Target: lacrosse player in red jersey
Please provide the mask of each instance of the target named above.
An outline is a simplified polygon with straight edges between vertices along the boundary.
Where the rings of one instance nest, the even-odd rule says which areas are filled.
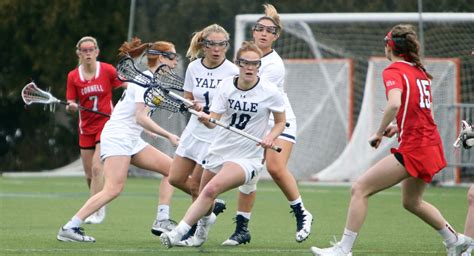
[[[262,65],[259,70],[259,76],[270,81],[283,93],[285,100],[286,124],[285,129],[276,140],[276,143],[282,147],[282,151],[278,153],[272,150],[266,150],[265,154],[266,166],[269,173],[275,182],[279,187],[287,199],[296,219],[296,233],[295,238],[297,242],[303,242],[310,235],[313,218],[311,213],[305,209],[302,198],[295,179],[287,166],[292,150],[293,146],[296,142],[296,118],[284,89],[285,68],[282,59],[272,47],[273,43],[278,39],[281,32],[282,27],[279,16],[276,9],[271,4],[265,4],[265,16],[258,19],[253,28],[253,40],[263,53],[262,61]],[[234,233],[221,245],[234,246],[250,242],[251,236],[248,227],[248,225],[256,196],[256,185],[244,185],[239,188],[238,208],[236,215],[236,227]],[[275,121],[271,117],[269,123],[269,128],[273,127]]]
[[[229,77],[224,79],[215,95],[211,105],[209,115],[202,112],[199,121],[209,128],[215,128],[214,124],[209,122],[210,118],[219,120],[258,138],[264,137],[258,145],[252,140],[246,139],[227,129],[219,129],[215,131],[214,138],[204,159],[204,170],[201,181],[201,191],[198,197],[189,208],[184,217],[177,227],[170,232],[163,233],[159,238],[167,248],[179,245],[188,245],[187,242],[192,242],[192,246],[200,246],[206,241],[209,230],[216,218],[212,212],[214,201],[219,194],[245,184],[250,185],[258,182],[258,174],[262,169],[263,149],[275,146],[275,140],[283,130],[285,126],[285,107],[283,95],[271,82],[258,76],[258,69],[261,64],[262,51],[252,42],[244,42],[236,55],[236,63],[239,67],[239,75]],[[182,236],[188,232],[194,223],[199,223],[192,241],[188,240],[180,241]],[[275,125],[267,134],[267,127],[270,115],[274,116]]]
[[[84,242],[95,242],[94,238],[85,234],[81,226],[86,218],[118,196],[124,188],[128,173],[129,165],[132,164],[140,168],[157,172],[163,175],[160,185],[159,203],[157,217],[152,229],[154,233],[171,230],[175,225],[169,218],[169,206],[174,189],[168,182],[168,174],[172,159],[167,155],[142,140],[140,136],[144,129],[152,133],[158,134],[166,138],[176,147],[179,142],[179,137],[165,130],[155,123],[148,114],[150,110],[144,103],[144,96],[145,88],[133,83],[128,83],[127,87],[115,108],[110,119],[105,125],[101,135],[101,149],[100,156],[104,163],[104,172],[105,182],[102,190],[90,198],[74,216],[65,225],[61,227],[56,238],[61,241]],[[153,74],[162,63],[174,68],[177,63],[177,57],[174,45],[168,42],[160,41],[153,43],[142,43],[137,37],[130,42],[126,42],[119,48],[121,55],[129,55],[135,58],[145,53],[149,70],[143,72],[147,75],[153,77]]]
[[[448,256],[458,256],[468,248],[471,242],[470,238],[454,231],[437,208],[423,200],[423,193],[427,185],[436,173],[443,169],[446,165],[441,139],[432,114],[431,74],[427,73],[420,59],[419,52],[419,42],[414,28],[410,25],[399,24],[393,27],[385,38],[385,55],[392,62],[383,72],[383,78],[386,90],[387,103],[379,128],[369,139],[370,146],[377,148],[384,136],[391,137],[398,132],[399,147],[391,149],[391,153],[366,171],[352,186],[352,193],[345,227],[341,241],[337,242],[331,247],[322,249],[315,247],[310,248],[314,255],[352,255],[352,247],[366,218],[369,197],[401,182],[403,207],[418,217],[437,231],[444,240]],[[390,124],[395,119],[397,124]]]
[[[203,110],[208,111],[214,95],[223,79],[238,73],[238,68],[230,61],[226,59],[226,53],[229,48],[229,35],[224,28],[217,24],[213,24],[208,26],[200,31],[195,33],[191,40],[189,48],[187,52],[187,56],[191,61],[187,68],[184,83],[184,97],[194,102],[194,109],[199,111]],[[196,116],[191,116],[187,125],[181,136],[181,140],[172,163],[170,171],[170,183],[176,187],[188,193],[192,196],[193,202],[199,194],[199,186],[203,169],[202,166],[203,158],[207,152],[209,146],[215,136],[215,131],[210,130],[198,121]],[[216,215],[222,212],[225,208],[225,203],[221,200],[216,200],[214,212]],[[197,226],[193,226],[189,233],[184,236],[183,241],[193,235]]]
[[[89,36],[85,36],[79,40],[76,46],[76,53],[79,59],[79,66],[68,73],[66,96],[68,104],[65,108],[69,111],[74,112],[78,112],[78,105],[110,115],[113,109],[112,98],[112,90],[122,85],[122,82],[117,79],[115,67],[107,63],[96,61],[99,54],[99,47],[95,38]],[[100,146],[100,136],[103,128],[109,117],[86,111],[79,111],[79,144],[82,161],[87,183],[90,189],[91,196],[99,192],[103,187],[103,176],[102,165],[99,158]],[[97,224],[102,222],[105,217],[105,205],[86,220],[86,223]]]

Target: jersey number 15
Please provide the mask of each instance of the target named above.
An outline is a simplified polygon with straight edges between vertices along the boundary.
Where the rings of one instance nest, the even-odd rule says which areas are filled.
[[[416,79],[418,80],[416,82],[419,90],[420,96],[420,100],[419,104],[420,108],[425,108],[430,109],[431,106],[430,105],[431,100],[430,99],[430,92],[428,89],[428,88],[430,85],[429,81],[427,80]]]

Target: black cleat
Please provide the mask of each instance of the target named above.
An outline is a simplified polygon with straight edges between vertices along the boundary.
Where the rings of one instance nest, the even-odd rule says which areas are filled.
[[[227,240],[222,243],[222,245],[227,246],[236,246],[242,244],[250,243],[251,237],[250,233],[248,229],[248,225],[249,219],[247,219],[241,215],[237,215],[235,219],[236,227],[235,231]]]
[[[216,199],[214,205],[213,213],[217,216],[221,213],[226,209],[226,205],[225,201],[220,199]]]

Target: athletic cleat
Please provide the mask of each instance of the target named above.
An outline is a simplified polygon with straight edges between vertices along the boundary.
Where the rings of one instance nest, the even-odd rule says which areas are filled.
[[[302,208],[300,203],[295,205],[291,206],[292,210],[290,213],[293,213],[296,219],[296,241],[300,243],[306,240],[309,236],[311,232],[312,223],[313,221],[313,217],[311,213],[305,209]]]
[[[251,237],[250,233],[248,229],[248,225],[249,219],[246,218],[241,215],[237,215],[235,218],[236,228],[234,233],[227,240],[222,243],[223,246],[236,246],[242,244],[250,243]]]
[[[215,199],[214,207],[213,212],[216,216],[223,212],[226,208],[226,202],[223,200],[219,199]]]
[[[179,244],[180,240],[180,236],[178,234],[175,230],[173,230],[169,232],[164,232],[160,235],[160,239],[162,243],[165,247],[170,248]]]
[[[175,228],[177,224],[174,220],[168,219],[166,220],[161,220],[163,221],[155,220],[152,226],[151,231],[154,235],[159,236],[164,232],[169,232]]]
[[[181,239],[181,241],[185,241],[186,240],[190,237],[194,236],[197,226],[197,224],[194,224],[191,228]]]
[[[457,237],[458,237],[457,241],[453,244],[448,246],[443,242],[445,244],[447,252],[447,256],[457,256],[461,255],[468,250],[472,242],[472,239],[462,234],[458,234]]]
[[[181,246],[185,246],[198,247],[202,245],[206,241],[208,237],[208,233],[212,225],[215,223],[216,219],[216,215],[212,213],[209,216],[201,218],[198,222],[198,224],[194,235],[183,241],[180,241],[179,244]]]
[[[352,256],[352,252],[345,253],[342,248],[339,244],[338,242],[332,242],[330,243],[334,246],[327,248],[325,248],[311,247],[310,250],[314,256]]]
[[[85,235],[84,230],[82,227],[76,227],[68,229],[63,229],[65,228],[61,227],[57,235],[57,240],[67,242],[85,242],[89,243],[91,242],[95,242],[95,238]]]
[[[465,252],[460,255],[462,256],[471,256],[471,254],[474,250],[474,239],[471,243],[471,245]]]
[[[95,212],[91,215],[85,219],[84,224],[99,224],[103,222],[105,218],[106,213],[105,206],[104,206],[99,209],[99,210]]]

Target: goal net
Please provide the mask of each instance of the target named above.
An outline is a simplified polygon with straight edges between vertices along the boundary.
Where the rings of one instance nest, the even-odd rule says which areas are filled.
[[[386,104],[385,90],[381,74],[385,67],[389,66],[389,62],[384,58],[373,58],[369,62],[365,92],[360,116],[354,131],[353,138],[338,159],[325,169],[313,176],[314,180],[327,181],[352,181],[371,166],[384,157],[390,154],[390,148],[399,146],[395,136],[391,138],[384,138],[378,149],[374,149],[368,144],[368,139],[377,129],[381,121],[383,115],[382,111]],[[457,126],[452,124],[458,123],[459,117],[456,113],[451,113],[448,106],[452,106],[457,102],[458,82],[458,70],[459,64],[457,59],[426,59],[425,64],[428,72],[433,75],[431,88],[433,100],[433,111],[444,145],[445,156],[449,166],[434,179],[443,180],[443,181],[454,180],[455,175],[452,167],[455,162],[454,151],[452,147],[452,142],[456,139],[457,133]]]
[[[288,166],[297,179],[305,180],[329,166],[340,156],[349,142],[352,130],[356,124],[368,128],[370,124],[358,124],[363,114],[363,100],[368,78],[369,59],[373,56],[384,56],[383,38],[389,29],[398,23],[409,23],[418,28],[418,33],[424,44],[424,56],[432,58],[459,58],[459,69],[452,67],[453,72],[459,72],[458,81],[450,75],[446,86],[453,88],[459,80],[460,87],[459,96],[455,101],[445,104],[465,103],[474,102],[474,59],[471,55],[474,32],[473,13],[422,13],[422,32],[419,25],[420,17],[419,13],[313,13],[311,14],[280,14],[283,25],[283,33],[273,46],[285,61],[287,71],[285,83],[285,87],[296,114],[298,125],[297,140]],[[235,49],[245,40],[251,39],[251,27],[262,14],[244,14],[236,16],[235,39]],[[451,130],[445,131],[441,123],[450,123],[452,128],[458,120],[451,121],[451,117],[456,115],[457,109],[450,106],[439,106],[437,112],[444,108],[445,114],[438,113],[436,118],[442,134],[449,133],[443,140],[445,147],[451,145]],[[352,140],[363,140],[365,146],[368,137],[359,138],[355,130],[352,135]],[[358,174],[354,173],[347,176],[344,180],[353,180]],[[377,69],[375,76],[381,76],[381,69]],[[453,151],[450,147],[444,149],[447,154]],[[342,59],[338,63],[347,63],[337,66],[335,59]],[[445,182],[453,177],[440,177]],[[436,101],[441,102],[441,96],[435,96]],[[452,161],[447,155],[450,165],[457,165]],[[359,157],[354,154],[353,159]]]

